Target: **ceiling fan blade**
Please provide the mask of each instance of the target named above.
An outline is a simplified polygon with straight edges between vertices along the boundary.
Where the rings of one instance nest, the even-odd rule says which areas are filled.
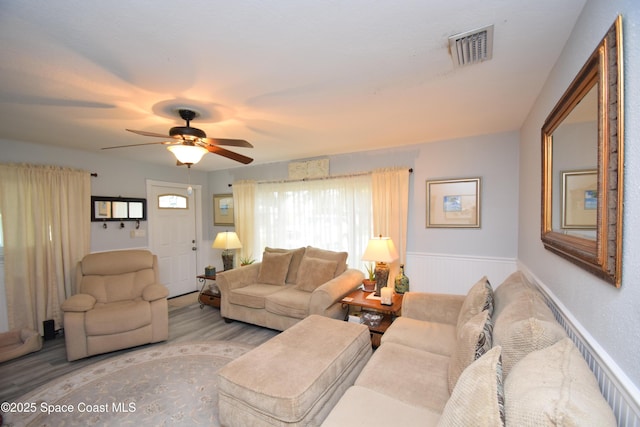
[[[159,142],[155,142],[145,143],[133,144],[117,146],[107,147],[100,148],[103,150],[119,148],[124,148],[128,147],[141,146],[150,145],[163,144],[168,145],[174,143],[171,141],[163,141]]]
[[[142,131],[138,130],[126,129],[127,131],[138,134],[144,136],[156,137],[163,138],[172,138],[171,136],[163,134],[160,134],[152,132]]]
[[[253,148],[252,144],[245,140],[237,139],[213,138],[201,138],[201,141],[206,142],[213,145],[231,146],[240,147]]]
[[[225,149],[214,145],[207,145],[206,147],[209,151],[209,152],[217,154],[228,158],[232,160],[237,161],[244,164],[252,163],[253,159],[245,156]]]

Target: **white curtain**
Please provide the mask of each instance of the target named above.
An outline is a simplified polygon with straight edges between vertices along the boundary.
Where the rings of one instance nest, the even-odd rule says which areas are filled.
[[[258,253],[254,252],[254,222],[255,190],[256,186],[255,181],[246,180],[237,182],[233,184],[234,211],[234,218],[235,230],[243,247],[240,252],[243,257],[251,257],[255,259]]]
[[[42,321],[53,318],[57,328],[62,325],[61,303],[75,292],[73,281],[77,262],[90,250],[90,172],[50,166],[2,164],[0,168],[0,209],[4,234],[5,280],[9,328],[29,327],[43,333]]]
[[[395,245],[400,259],[390,264],[390,271],[388,285],[393,287],[393,282],[399,271],[399,266],[405,263],[406,257],[407,224],[408,220],[409,172],[408,167],[402,168],[379,169],[372,172],[373,222],[374,236],[380,235],[391,238]]]
[[[360,260],[372,232],[371,175],[361,175],[357,176],[273,183],[260,183],[256,184],[255,203],[255,239],[253,245],[254,253],[258,259],[266,246],[288,248],[296,248],[311,245],[319,248],[338,251],[346,251],[349,255],[348,262],[351,267],[364,270],[364,263]]]

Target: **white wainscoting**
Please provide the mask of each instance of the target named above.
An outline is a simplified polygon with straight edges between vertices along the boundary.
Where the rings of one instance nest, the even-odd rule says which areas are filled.
[[[562,325],[585,359],[598,381],[601,392],[612,408],[616,417],[619,427],[640,427],[640,390],[629,380],[627,376],[590,334],[544,284],[523,265],[519,265],[520,269],[531,283],[537,286],[545,297],[558,322]]]
[[[486,275],[493,287],[497,287],[507,276],[517,270],[517,259],[508,258],[451,255],[443,254],[408,252],[406,257],[405,274],[410,278],[410,290],[415,291],[466,295],[469,289],[480,279]]]

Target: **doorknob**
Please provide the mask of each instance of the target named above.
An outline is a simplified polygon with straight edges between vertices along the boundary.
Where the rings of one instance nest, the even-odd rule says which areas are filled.
[[[197,247],[193,246],[192,249],[192,251],[196,251],[197,249]]]

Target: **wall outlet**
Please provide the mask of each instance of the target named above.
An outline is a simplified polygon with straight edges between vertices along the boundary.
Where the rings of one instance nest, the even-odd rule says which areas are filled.
[[[133,230],[130,232],[130,236],[131,238],[144,237],[146,236],[146,230],[142,229],[136,229],[138,230]]]

